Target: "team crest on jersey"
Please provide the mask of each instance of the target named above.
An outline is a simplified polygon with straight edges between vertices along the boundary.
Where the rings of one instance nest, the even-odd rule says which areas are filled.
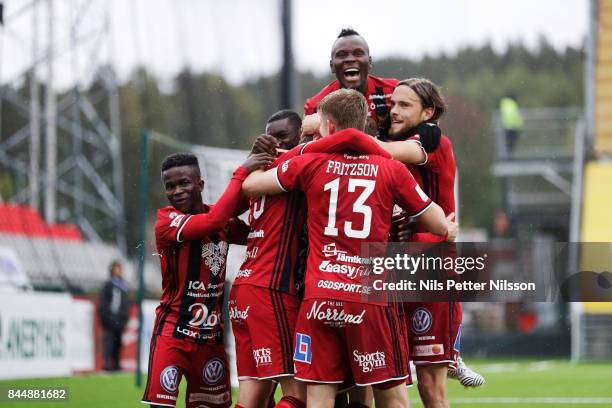
[[[228,245],[226,241],[221,241],[216,244],[212,242],[204,245],[203,244],[201,257],[205,260],[205,265],[208,266],[212,274],[216,276],[218,275],[224,265],[228,249]]]
[[[412,331],[416,334],[422,334],[426,332],[431,328],[433,321],[432,315],[427,308],[421,307],[415,310],[413,314],[411,323]]]
[[[215,385],[219,383],[224,377],[225,373],[225,366],[222,360],[218,358],[214,358],[208,361],[203,370],[203,377],[205,381],[208,385]]]
[[[162,387],[166,392],[170,393],[174,393],[177,391],[178,383],[178,368],[175,366],[167,366],[162,372],[160,376],[160,383]]]

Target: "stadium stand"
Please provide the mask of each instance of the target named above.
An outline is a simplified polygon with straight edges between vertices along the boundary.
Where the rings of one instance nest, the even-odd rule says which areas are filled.
[[[0,245],[14,249],[23,265],[30,280],[36,289],[53,290],[67,290],[71,292],[80,292],[98,289],[108,277],[108,267],[112,260],[119,259],[124,263],[126,280],[131,284],[135,283],[133,269],[123,258],[118,247],[100,242],[85,242],[77,226],[66,224],[46,224],[37,210],[28,207],[0,203]]]

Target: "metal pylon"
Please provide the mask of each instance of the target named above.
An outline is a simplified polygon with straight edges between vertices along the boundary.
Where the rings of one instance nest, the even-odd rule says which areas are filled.
[[[118,85],[111,63],[109,3],[103,0],[35,0],[25,4],[19,0],[5,1],[4,25],[0,26],[0,40],[2,44],[0,59],[0,182],[2,200],[18,204],[28,204],[43,212],[48,223],[67,222],[77,224],[88,239],[115,242],[125,252],[125,224]],[[30,48],[30,64],[14,75],[7,76],[2,66],[11,62],[7,50],[12,42],[17,42],[21,48]],[[22,28],[25,21],[31,29],[25,34]]]

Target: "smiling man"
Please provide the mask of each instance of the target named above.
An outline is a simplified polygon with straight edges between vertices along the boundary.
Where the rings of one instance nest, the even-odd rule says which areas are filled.
[[[176,403],[181,376],[185,376],[187,381],[186,408],[193,408],[204,405],[219,408],[231,406],[231,385],[229,379],[229,369],[223,343],[223,325],[221,321],[221,308],[225,276],[225,264],[229,243],[245,243],[246,234],[240,238],[233,228],[235,221],[228,224],[238,205],[242,181],[254,169],[269,163],[273,158],[266,153],[253,154],[234,173],[229,185],[223,195],[214,206],[203,203],[201,195],[204,186],[196,156],[189,153],[178,153],[169,156],[162,162],[162,183],[167,199],[171,205],[158,210],[155,228],[156,245],[162,274],[162,295],[158,306],[151,340],[148,378],[142,402],[156,406],[174,407]]]
[[[307,100],[304,106],[305,121],[302,125],[305,134],[313,134],[318,128],[318,116],[313,114],[317,111],[318,105],[326,95],[341,88],[347,88],[359,91],[366,97],[370,122],[376,126],[378,135],[385,137],[390,125],[389,112],[391,95],[399,80],[391,78],[381,78],[369,74],[372,67],[372,60],[367,42],[359,33],[351,28],[344,28],[340,33],[332,46],[330,62],[330,68],[336,79],[325,87],[317,94]]]

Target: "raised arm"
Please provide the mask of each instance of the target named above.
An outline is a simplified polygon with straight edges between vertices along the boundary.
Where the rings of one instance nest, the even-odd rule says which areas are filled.
[[[272,159],[266,152],[252,155],[234,172],[229,184],[222,196],[213,207],[210,212],[202,214],[187,214],[182,224],[176,235],[176,240],[180,241],[200,239],[208,235],[219,231],[224,228],[234,213],[241,200],[241,187],[243,182],[251,170],[262,166],[269,163]]]

